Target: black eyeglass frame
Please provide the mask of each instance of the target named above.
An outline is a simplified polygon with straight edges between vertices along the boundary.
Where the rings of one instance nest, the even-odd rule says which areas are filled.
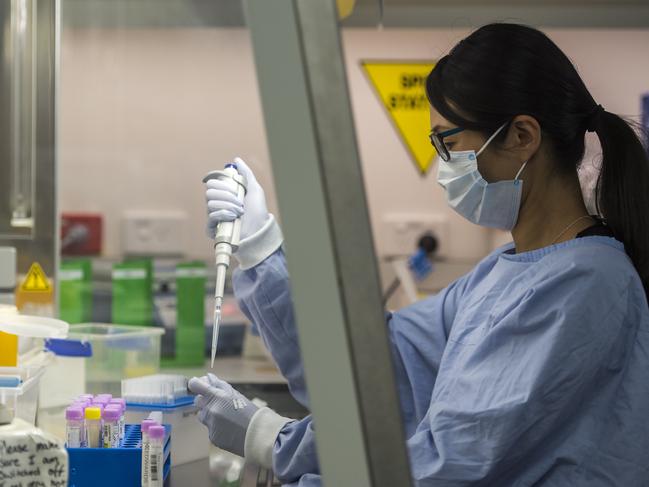
[[[429,137],[431,143],[443,161],[448,162],[450,159],[450,154],[448,149],[444,143],[444,138],[454,135],[461,132],[466,129],[461,127],[457,127],[438,133],[431,131]]]

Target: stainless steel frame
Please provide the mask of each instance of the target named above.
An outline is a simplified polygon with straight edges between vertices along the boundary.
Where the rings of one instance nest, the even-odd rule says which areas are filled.
[[[2,30],[0,49],[2,56],[0,63],[0,133],[0,244],[17,247],[18,273],[26,273],[32,262],[38,261],[50,278],[55,278],[58,256],[58,224],[56,198],[56,184],[55,113],[59,39],[58,18],[58,0],[3,0],[0,4],[0,26]]]
[[[649,27],[649,3],[645,0],[565,0],[553,2],[533,0],[392,0],[384,2],[380,0],[358,0],[354,12],[342,23],[346,27],[375,27],[380,24],[387,28],[474,28],[487,23],[505,21],[532,25],[543,28],[595,28],[640,29]]]
[[[246,13],[252,39],[274,175],[285,235],[289,270],[312,411],[315,418],[320,465],[325,484],[332,486],[410,486],[410,477],[385,321],[382,308],[379,281],[341,49],[341,44],[334,0],[248,0]]]
[[[649,4],[644,0],[567,0],[548,2],[532,0],[357,0],[354,12],[342,22],[344,27],[376,27],[380,24],[387,28],[449,28],[474,27],[503,19],[546,28],[645,28],[649,26]],[[241,27],[245,25],[240,0],[63,0],[64,15],[63,26],[100,27],[106,28],[143,27],[151,28],[200,27]]]

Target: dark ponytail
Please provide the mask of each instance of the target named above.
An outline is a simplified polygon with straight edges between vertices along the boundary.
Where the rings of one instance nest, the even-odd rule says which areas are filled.
[[[598,210],[605,219],[617,239],[624,243],[627,254],[632,260],[645,288],[645,292],[649,294],[649,158],[637,134],[627,122],[615,114],[603,111],[598,117],[593,127],[599,138],[602,148],[602,164],[596,187],[596,199]]]
[[[598,210],[617,239],[623,243],[643,283],[645,293],[649,295],[649,159],[638,136],[628,122],[597,105],[570,60],[545,34],[534,28],[513,24],[489,24],[479,29],[457,44],[448,55],[441,58],[427,78],[426,91],[431,105],[445,118],[456,125],[490,135],[502,124],[518,115],[530,115],[539,122],[544,138],[558,163],[557,170],[573,174],[584,158],[586,130],[595,132],[600,139],[603,157],[595,195]],[[495,141],[505,138],[504,131]]]

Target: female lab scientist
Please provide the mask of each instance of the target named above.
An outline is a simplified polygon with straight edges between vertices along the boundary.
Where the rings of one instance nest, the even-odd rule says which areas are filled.
[[[388,325],[413,477],[417,486],[538,486],[639,487],[649,485],[649,311],[646,296],[649,285],[649,161],[639,140],[628,124],[595,101],[566,55],[540,31],[519,25],[495,24],[479,28],[442,57],[428,77],[426,88],[431,106],[431,140],[438,152],[438,182],[445,190],[449,206],[475,224],[512,231],[513,243],[493,251],[469,273],[438,294],[390,315]],[[242,215],[244,240],[237,254],[241,266],[234,277],[235,293],[244,312],[257,327],[298,401],[308,405],[280,229],[266,209],[263,191],[244,162],[238,162],[250,185],[243,204],[216,180],[208,188],[209,227]],[[224,382],[212,375],[190,381],[213,443],[272,469],[283,484],[302,487],[321,485],[311,416],[295,422],[264,408],[259,410]],[[584,154],[585,132],[595,132],[601,144],[603,158],[596,193],[599,215],[590,216],[585,206],[576,171]]]

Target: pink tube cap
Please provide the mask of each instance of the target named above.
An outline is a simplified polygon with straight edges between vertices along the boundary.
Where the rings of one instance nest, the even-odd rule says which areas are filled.
[[[163,426],[157,425],[152,425],[154,426],[150,426],[148,430],[148,434],[151,439],[163,439],[165,436],[165,429]]]

